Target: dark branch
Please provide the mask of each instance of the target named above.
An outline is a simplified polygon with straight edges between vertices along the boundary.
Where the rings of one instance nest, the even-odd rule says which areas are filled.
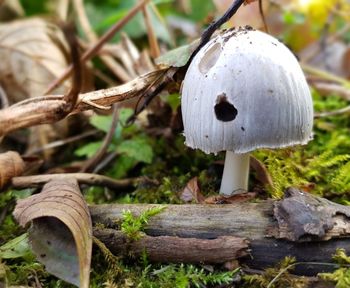
[[[231,17],[237,12],[240,7],[245,1],[246,0],[237,0],[233,2],[233,3],[225,13],[221,17],[210,24],[205,30],[202,34],[200,43],[198,47],[196,49],[191,56],[191,57],[188,62],[188,64],[190,63],[193,58],[204,45],[209,41],[211,37],[217,29],[218,29],[225,23],[230,20]]]
[[[70,90],[64,97],[64,99],[67,103],[66,112],[65,116],[73,110],[76,104],[82,85],[82,71],[81,66],[80,55],[78,49],[78,44],[77,40],[75,36],[75,30],[73,25],[68,25],[63,27],[63,31],[70,48],[71,55],[71,59],[73,66],[72,88]]]
[[[204,45],[208,42],[215,31],[220,28],[220,26],[227,22],[238,10],[245,0],[236,0],[224,14],[219,18],[211,23],[204,31],[201,36],[201,40],[199,45],[196,49],[192,54],[187,63],[184,67],[177,68],[177,70],[183,72],[184,68],[186,70],[194,57]],[[134,114],[128,119],[127,123],[129,124],[133,122],[138,114],[144,110],[149,104],[170,82],[169,80],[172,78],[165,76],[161,82],[157,85],[155,87],[152,91],[141,96],[144,100],[141,106],[136,107]]]

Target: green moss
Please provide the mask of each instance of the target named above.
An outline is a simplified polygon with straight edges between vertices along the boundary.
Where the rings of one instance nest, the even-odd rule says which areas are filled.
[[[350,142],[349,131],[350,133],[350,119],[345,115],[340,115],[315,120],[314,127],[314,140],[309,142],[308,146],[297,146],[289,149],[277,150],[263,150],[255,152],[255,156],[265,164],[272,178],[274,185],[268,188],[268,194],[274,198],[280,198],[287,187],[292,186],[303,188],[308,190],[316,194],[330,198],[338,198],[340,202],[346,194],[350,191],[350,156],[349,152]],[[330,96],[325,99],[314,93],[314,105],[316,111],[328,111],[341,108],[345,106],[347,102],[335,96]]]
[[[127,210],[128,211],[123,211],[123,219],[121,225],[121,231],[126,235],[127,235],[130,240],[138,240],[142,237],[142,233],[146,227],[150,218],[162,212],[166,207],[164,206],[160,206],[158,207],[153,207],[144,211],[138,216],[134,216],[131,211]]]
[[[243,275],[244,287],[267,288],[265,287],[274,288],[283,288],[287,287],[300,288],[306,288],[308,284],[308,280],[303,277],[297,277],[289,273],[293,270],[295,262],[295,258],[291,257],[285,257],[279,264],[272,268],[267,268],[260,276],[259,274],[253,275]]]
[[[346,253],[344,249],[337,249],[334,256],[333,255],[333,260],[338,264],[341,266],[333,272],[331,273],[319,273],[319,277],[325,280],[335,282],[336,286],[334,287],[339,288],[346,288],[350,286],[350,258]]]

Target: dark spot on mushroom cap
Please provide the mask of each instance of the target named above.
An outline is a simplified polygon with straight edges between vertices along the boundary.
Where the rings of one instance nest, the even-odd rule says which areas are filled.
[[[243,127],[240,128],[242,129],[240,130],[245,131],[245,128]]]
[[[217,96],[216,103],[214,107],[215,114],[217,119],[224,122],[228,122],[234,120],[236,117],[238,112],[234,105],[228,102],[227,98],[225,93],[222,94]]]

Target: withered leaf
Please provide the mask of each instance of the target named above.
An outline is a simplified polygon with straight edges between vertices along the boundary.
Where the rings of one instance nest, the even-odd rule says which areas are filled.
[[[0,24],[0,62],[0,84],[6,93],[10,104],[42,95],[52,81],[62,74],[68,65],[68,48],[62,32],[57,26],[42,19],[36,18],[28,18],[4,24]],[[53,140],[66,134],[68,130],[66,121],[61,121],[53,127],[46,125],[41,126],[32,131],[30,135],[29,147],[32,148],[44,145]],[[63,94],[68,90],[69,81],[67,81],[60,87],[51,93],[55,94]],[[51,151],[45,151],[45,156],[49,158]]]
[[[8,151],[8,152],[0,154],[0,191],[8,184],[13,177],[21,175],[23,172],[25,167],[24,162],[21,157],[17,152],[12,151]]]
[[[243,202],[248,201],[256,197],[256,193],[254,192],[249,192],[247,193],[237,194],[229,196],[219,195],[207,197],[203,202],[207,204],[231,204]]]
[[[67,59],[65,49],[66,44],[62,32],[56,26],[40,19],[32,18],[33,19],[20,20],[5,24],[0,25],[0,57],[2,60],[0,63],[0,81],[8,96],[10,103],[15,103],[21,100],[42,95],[51,81],[55,79],[64,71],[67,66]],[[64,92],[61,87],[60,91],[56,90],[54,94],[61,94],[58,92]]]
[[[44,186],[41,193],[32,196],[26,199],[19,200],[13,214],[21,226],[32,224],[29,230],[29,238],[33,251],[37,256],[39,261],[45,265],[48,272],[68,282],[83,288],[89,287],[89,277],[91,260],[92,242],[92,226],[89,211],[86,203],[80,191],[76,180],[68,178],[69,179],[51,181]]]
[[[255,156],[250,155],[250,168],[256,172],[256,177],[259,182],[265,186],[268,186],[273,187],[273,182],[271,177],[266,167],[261,161],[254,157]]]
[[[186,186],[183,190],[180,195],[180,199],[185,202],[188,203],[193,201],[196,203],[203,203],[205,199],[200,190],[200,189],[197,176],[196,178],[195,176],[194,178],[190,179]]]

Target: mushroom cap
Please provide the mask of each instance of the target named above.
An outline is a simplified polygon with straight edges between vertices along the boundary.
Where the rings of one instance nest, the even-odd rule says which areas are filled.
[[[198,148],[207,153],[214,153],[227,150],[237,153],[245,153],[260,148],[278,148],[300,144],[305,144],[312,139],[313,107],[310,91],[304,75],[296,58],[286,46],[268,34],[248,28],[241,28],[225,31],[207,43],[197,54],[191,62],[183,82],[181,103],[186,145],[193,148]]]

